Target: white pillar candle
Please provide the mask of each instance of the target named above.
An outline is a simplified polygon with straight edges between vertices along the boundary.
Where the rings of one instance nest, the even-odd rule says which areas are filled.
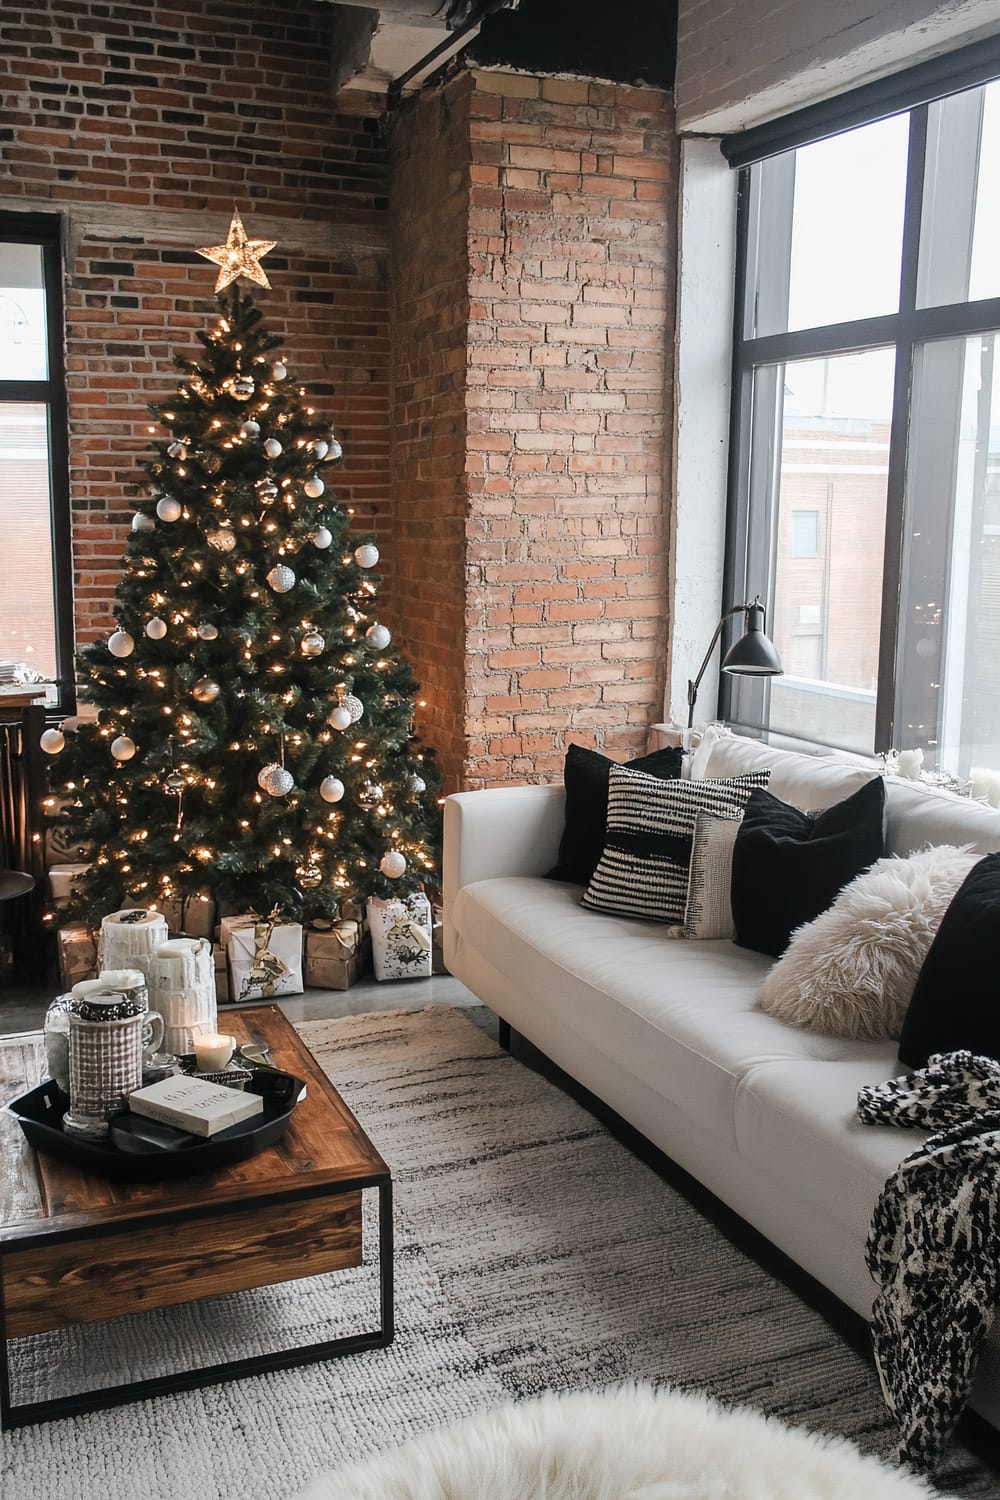
[[[194,1036],[194,1048],[198,1070],[202,1072],[218,1072],[226,1069],[235,1049],[235,1040],[234,1036],[215,1033],[205,1033]]]
[[[150,1005],[163,1015],[165,1028],[164,1047],[175,1054],[191,1053],[196,1033],[215,1030],[217,1017],[214,962],[211,944],[204,939],[178,938],[159,943],[149,967]]]
[[[137,968],[149,979],[149,965],[157,949],[169,936],[165,918],[159,912],[125,910],[108,915],[102,920],[100,942],[100,964],[103,969],[112,971],[128,968]]]

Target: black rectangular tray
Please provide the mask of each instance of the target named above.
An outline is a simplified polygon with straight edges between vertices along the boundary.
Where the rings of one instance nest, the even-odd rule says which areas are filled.
[[[116,1181],[155,1181],[181,1178],[226,1167],[247,1158],[276,1142],[284,1133],[304,1086],[302,1079],[276,1069],[256,1067],[246,1085],[246,1092],[263,1096],[263,1112],[228,1128],[208,1139],[163,1126],[159,1145],[145,1134],[133,1134],[127,1123],[135,1119],[127,1111],[109,1120],[109,1139],[93,1141],[71,1135],[63,1131],[63,1117],[69,1105],[68,1097],[50,1078],[6,1107],[17,1118],[26,1137],[33,1147],[88,1171]]]

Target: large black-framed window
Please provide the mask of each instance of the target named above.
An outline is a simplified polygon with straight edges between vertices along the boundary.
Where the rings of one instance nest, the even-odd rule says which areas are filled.
[[[0,211],[0,548],[5,562],[0,572],[0,675],[9,685],[37,674],[49,684],[46,702],[63,714],[75,709],[73,661],[74,639],[66,377],[65,373],[61,219],[56,215]]]
[[[1000,206],[1000,44],[941,59],[936,85],[926,66],[911,73],[913,107],[902,109],[907,76],[843,99],[839,126],[833,104],[723,144],[740,171],[726,599],[763,595],[786,676],[723,681],[720,711],[743,729],[862,752],[921,748],[926,761],[967,777],[1000,768]]]

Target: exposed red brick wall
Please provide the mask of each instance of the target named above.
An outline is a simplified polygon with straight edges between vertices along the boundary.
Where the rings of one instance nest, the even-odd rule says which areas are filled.
[[[214,269],[190,248],[223,238],[236,199],[252,233],[280,242],[265,264],[274,287],[258,297],[270,328],[287,339],[290,364],[335,423],[346,452],[335,490],[363,526],[377,525],[389,565],[389,338],[386,144],[370,96],[330,95],[330,7],[308,0],[222,0],[208,8],[196,0],[171,0],[156,9],[130,2],[96,6],[85,0],[6,1],[0,19],[0,47],[4,60],[0,100],[0,206],[62,212],[67,222],[67,349],[77,625],[81,643],[109,627],[110,603],[147,439],[145,401],[167,395],[175,381],[174,352],[194,352],[194,333],[214,318]]]
[[[675,228],[676,152],[670,96],[653,90],[498,73],[479,73],[471,101],[470,320],[468,339],[469,603],[466,785],[550,779],[559,774],[567,742],[594,744],[618,755],[644,747],[647,726],[661,717],[666,635],[667,499]]]
[[[429,742],[435,745],[450,789],[460,785],[466,760],[465,687],[466,345],[469,313],[468,246],[471,75],[464,74],[444,90],[431,91],[406,105],[392,123],[390,191],[393,353],[393,422],[394,554],[399,641],[421,680],[426,707],[421,717]]]

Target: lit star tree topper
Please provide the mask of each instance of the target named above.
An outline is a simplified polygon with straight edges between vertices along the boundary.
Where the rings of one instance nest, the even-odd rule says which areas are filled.
[[[197,253],[219,265],[220,269],[215,288],[217,294],[242,275],[266,289],[271,285],[259,263],[260,259],[274,248],[277,242],[262,240],[250,240],[246,235],[239,211],[235,208],[225,244],[197,249]]]

